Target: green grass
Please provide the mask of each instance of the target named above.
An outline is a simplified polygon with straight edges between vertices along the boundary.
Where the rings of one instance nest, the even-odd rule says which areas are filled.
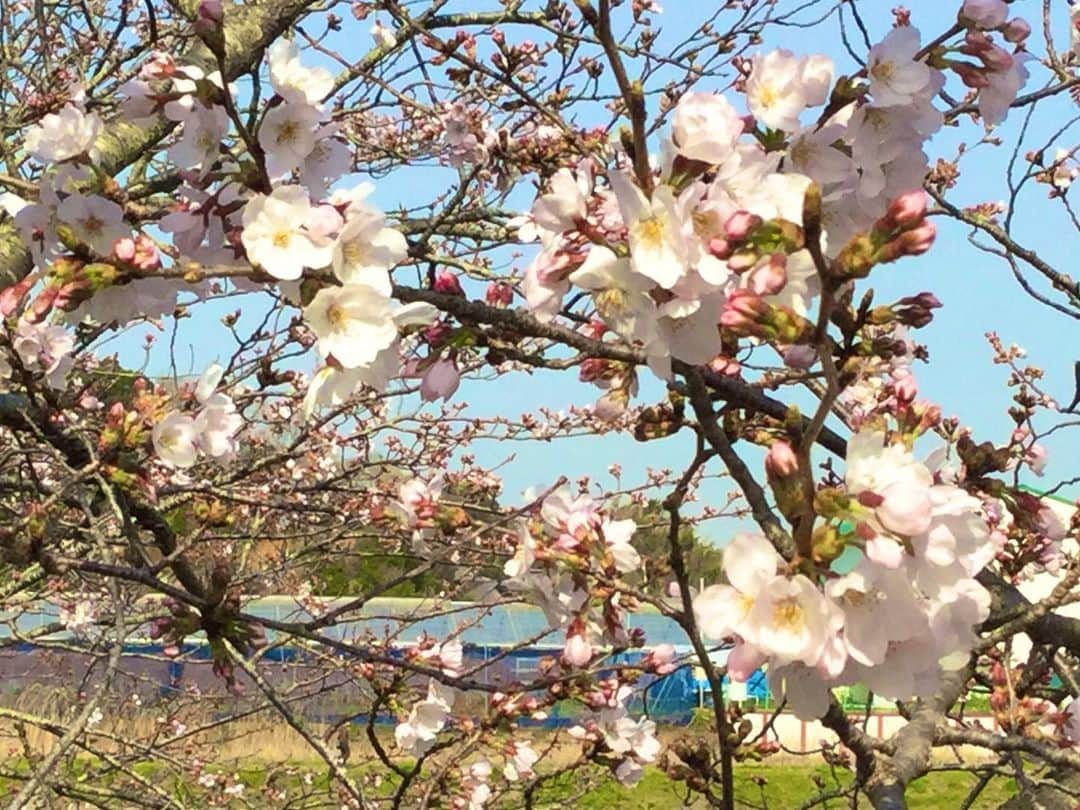
[[[812,780],[815,775],[821,779],[826,790],[836,789],[837,783],[826,766],[739,765],[736,769],[736,795],[738,808],[766,808],[770,810],[793,810],[822,793]],[[553,786],[542,794],[543,803],[552,807],[578,796],[572,806],[584,810],[672,810],[683,807],[704,808],[706,804],[700,800],[689,805],[684,804],[685,788],[672,782],[658,770],[650,769],[635,788],[625,788],[613,782],[605,782],[581,796],[575,786],[577,776]],[[907,794],[910,810],[936,810],[959,807],[977,780],[972,774],[954,772],[934,772],[910,785]],[[982,810],[998,807],[1016,792],[1011,780],[996,779],[984,789],[973,807]],[[818,807],[835,810],[849,807],[847,797],[822,802]],[[848,784],[852,778],[848,772],[838,770],[837,775],[842,785]],[[764,778],[765,784],[760,788],[754,781],[755,777]],[[869,803],[861,798],[859,806],[869,808]]]
[[[657,768],[649,767],[640,783],[632,788],[623,787],[603,771],[588,769],[560,777],[545,784],[535,797],[536,807],[563,810],[672,810],[682,808],[705,809],[706,803],[680,783],[673,782]],[[825,766],[744,763],[736,766],[736,807],[745,810],[794,810],[822,794],[849,785],[853,775],[841,768],[833,772]],[[936,810],[960,807],[977,779],[972,774],[957,772],[934,772],[910,785],[907,792],[909,810]],[[193,806],[207,806],[208,793],[193,782],[171,778],[157,779],[158,766],[153,763],[137,763],[133,769],[142,776],[149,777],[175,797]],[[973,807],[978,810],[996,809],[1016,792],[1013,781],[1001,778],[993,780],[980,794]],[[220,806],[243,808],[268,780],[268,768],[255,766],[232,770],[252,792],[247,799]],[[319,794],[327,789],[329,777],[319,764],[304,763],[313,767],[315,777],[308,790]],[[519,810],[521,793],[506,796],[492,806],[492,810]],[[821,801],[816,807],[835,810],[850,808],[849,797],[838,797]],[[94,780],[90,772],[99,763],[87,756],[73,762],[75,769]],[[277,773],[273,781],[292,790],[300,787],[294,774]],[[383,796],[391,795],[398,779],[389,775],[373,793]],[[0,796],[7,796],[19,787],[19,782],[0,778]],[[115,784],[116,773],[97,775],[101,787]],[[27,763],[22,760],[5,764],[16,773],[27,771]],[[370,766],[348,768],[351,775],[359,780]],[[859,807],[869,808],[869,802],[860,797]]]

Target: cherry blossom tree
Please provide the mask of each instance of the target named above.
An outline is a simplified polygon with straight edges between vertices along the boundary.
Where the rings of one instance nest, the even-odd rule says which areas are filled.
[[[904,8],[851,0],[742,0],[713,4],[604,0],[371,0],[86,0],[53,4],[15,0],[0,7],[0,210],[0,585],[10,651],[81,662],[54,675],[71,699],[58,707],[0,706],[13,763],[0,765],[11,807],[88,806],[541,807],[564,777],[634,784],[652,767],[689,801],[732,809],[738,765],[777,750],[723,695],[723,685],[764,669],[780,710],[822,722],[840,742],[826,754],[854,774],[810,801],[902,809],[908,787],[962,745],[979,752],[949,762],[974,774],[968,807],[994,778],[1015,779],[1013,806],[1074,807],[1080,794],[1080,621],[1059,611],[1078,598],[1077,518],[1062,517],[1025,486],[1077,426],[1011,340],[1008,311],[988,338],[986,365],[1006,368],[1011,430],[984,437],[919,392],[925,326],[970,315],[906,281],[905,268],[932,265],[1036,303],[1048,329],[1067,330],[1080,315],[1080,287],[1047,256],[1080,230],[1069,192],[1077,167],[1080,17],[1055,3],[962,0]],[[445,614],[459,601],[539,607],[561,647],[526,678],[499,681],[463,654],[462,631],[414,642],[349,630],[372,603],[421,583]],[[629,709],[646,679],[700,666],[712,688],[710,735],[662,740],[654,721]],[[518,501],[482,449],[589,441],[611,466],[608,480],[568,467]],[[300,741],[304,758],[267,767],[257,784],[215,761],[214,749],[255,719]],[[192,639],[205,640],[214,680],[145,707],[149,667],[186,659]],[[574,392],[567,409],[487,415],[468,403],[542,380]],[[843,709],[835,690],[857,684],[894,703],[908,722],[889,739],[877,739]],[[629,628],[628,614],[648,607],[678,623],[692,653],[684,655]],[[690,528],[722,541],[722,570],[708,583],[690,575]],[[537,737],[524,727],[568,703],[579,709],[572,728]],[[249,612],[251,598],[287,595],[296,612],[274,619]],[[327,602],[328,572],[348,566],[366,583]],[[990,691],[994,729],[962,713],[972,690]],[[1021,586],[1042,573],[1057,578],[1049,595],[1029,601]],[[940,232],[969,237],[966,258],[940,251]],[[178,346],[214,344],[188,375]],[[662,445],[681,459],[663,470],[641,460]],[[350,760],[347,728],[359,719],[364,751]],[[289,678],[272,654],[297,653]],[[26,630],[41,604],[56,618]],[[132,652],[148,634],[161,652]],[[1066,494],[1076,478],[1041,487]]]

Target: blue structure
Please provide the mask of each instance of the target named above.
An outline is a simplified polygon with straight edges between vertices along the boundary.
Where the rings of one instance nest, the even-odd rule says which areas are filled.
[[[442,641],[453,638],[461,641],[467,668],[475,670],[473,677],[491,684],[527,682],[539,676],[543,660],[561,655],[565,633],[551,630],[541,609],[521,603],[485,604],[428,599],[374,598],[344,613],[341,621],[319,631],[331,639],[358,644],[375,643],[401,652],[429,637]],[[645,635],[645,648],[613,653],[608,660],[613,666],[635,665],[649,648],[669,643],[686,665],[665,676],[641,675],[630,709],[635,714],[645,714],[661,722],[688,723],[697,707],[711,705],[711,692],[700,676],[688,638],[678,623],[648,606],[627,616],[626,629],[639,631]],[[144,673],[159,684],[158,695],[167,697],[195,681],[202,688],[213,688],[208,645],[199,635],[188,639],[179,658],[164,661],[161,644],[137,633],[124,651],[134,659],[157,662]],[[273,596],[250,599],[243,604],[242,613],[252,618],[273,623],[305,623],[324,613],[356,603],[354,598],[309,599],[310,610],[293,597]],[[274,670],[275,677],[293,677],[308,665],[310,654],[303,646],[286,643],[268,626],[266,632],[269,647],[261,659]],[[57,621],[58,608],[46,602],[6,620],[24,634]],[[552,726],[573,724],[582,707],[571,701],[554,707],[542,724]],[[769,700],[765,675],[758,671],[746,686],[747,697],[763,702]],[[723,665],[728,651],[717,650],[713,661]],[[0,634],[10,634],[0,614]],[[38,648],[33,644],[24,644],[23,653]],[[151,602],[146,613],[154,614]],[[71,636],[65,632],[51,637]]]

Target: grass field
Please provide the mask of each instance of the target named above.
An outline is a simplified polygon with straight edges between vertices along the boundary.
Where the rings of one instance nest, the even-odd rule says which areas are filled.
[[[818,776],[828,790],[838,787],[828,768],[796,765],[745,765],[736,769],[736,792],[739,808],[767,808],[771,810],[794,810],[821,793],[812,778]],[[679,808],[706,808],[704,801],[687,804],[666,775],[651,769],[635,788],[625,788],[615,783],[607,783],[575,799],[573,785],[562,784],[543,795],[553,806],[561,805],[583,810],[675,810]],[[908,807],[914,810],[947,810],[960,807],[977,780],[973,775],[956,772],[934,772],[908,787]],[[998,779],[990,782],[971,807],[985,810],[998,807],[1015,793],[1011,780]],[[822,802],[818,807],[839,810],[850,807],[847,797]],[[837,771],[843,785],[850,783],[851,775]],[[765,783],[761,788],[754,781],[755,777],[763,778]],[[869,808],[869,803],[864,798],[858,806]]]

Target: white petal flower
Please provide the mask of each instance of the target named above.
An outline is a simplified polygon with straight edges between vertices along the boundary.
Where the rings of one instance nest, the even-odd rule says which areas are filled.
[[[389,295],[392,289],[388,271],[408,256],[408,245],[403,235],[397,230],[384,226],[384,216],[379,212],[371,210],[367,212],[355,214],[346,223],[334,244],[332,261],[335,274],[345,284],[357,283],[369,285]]]
[[[275,277],[284,280],[300,279],[304,267],[317,268],[326,267],[332,260],[333,244],[316,239],[306,226],[312,220],[313,210],[306,190],[298,186],[279,186],[269,195],[256,195],[245,205],[242,216],[243,231],[241,239],[249,258]]]
[[[509,781],[514,781],[531,776],[533,772],[533,767],[539,759],[539,755],[528,742],[513,741],[512,745],[513,751],[512,756],[508,759],[504,768],[504,774]]]
[[[885,39],[871,48],[868,57],[867,70],[870,81],[870,91],[876,106],[901,106],[909,104],[924,91],[931,80],[931,70],[924,62],[914,60],[920,45],[920,36],[918,30],[910,26],[901,26],[892,29]]]
[[[650,199],[622,172],[612,172],[609,178],[628,231],[632,266],[635,272],[651,279],[666,289],[671,289],[683,278],[688,269],[688,246],[694,237],[690,223],[683,221],[671,188],[661,185],[654,190]]]
[[[271,84],[275,92],[287,100],[311,104],[319,104],[333,90],[334,80],[332,74],[327,70],[320,67],[312,68],[301,65],[299,49],[294,42],[278,37],[268,49]]]
[[[724,96],[716,93],[690,92],[682,96],[677,104],[672,123],[672,131],[677,151],[689,159],[715,165],[724,164],[732,158],[736,142],[744,129],[744,122],[735,109]]]
[[[607,247],[598,245],[592,247],[584,263],[569,276],[569,281],[581,288],[592,291],[597,312],[607,325],[623,338],[648,344],[658,337],[658,309],[649,292],[654,286],[651,280],[632,271],[630,259],[619,257]]]
[[[641,562],[640,555],[631,543],[631,539],[637,528],[636,523],[631,519],[627,519],[615,521],[605,519],[601,526],[601,531],[607,546],[608,552],[612,555],[616,569],[624,573],[634,571],[640,568]]]
[[[863,665],[874,666],[883,663],[890,642],[904,641],[927,632],[925,610],[908,581],[906,572],[886,569],[863,559],[848,574],[829,581],[826,585],[826,592],[844,612],[844,641],[851,657]]]
[[[304,312],[305,319],[319,340],[318,349],[324,357],[333,356],[345,369],[371,365],[380,352],[393,344],[397,337],[397,327],[392,317],[390,297],[382,291],[364,284],[352,284],[342,287],[327,287],[318,292]]]
[[[194,420],[189,416],[173,410],[153,426],[152,439],[156,454],[167,464],[174,467],[185,468],[193,466],[197,458],[196,442],[198,434]]]
[[[790,578],[777,576],[764,586],[746,620],[746,639],[781,663],[799,661],[810,666],[816,665],[832,632],[839,611],[828,601],[817,587],[805,576],[797,575]]]
[[[24,141],[25,148],[35,157],[44,163],[54,163],[92,152],[93,145],[102,131],[103,124],[96,112],[86,113],[74,104],[68,103],[59,112],[46,115],[39,124],[27,130]]]
[[[272,178],[282,177],[301,165],[316,147],[316,133],[322,117],[321,111],[316,107],[306,103],[286,102],[268,110],[258,130],[258,140],[266,155],[268,172]]]
[[[123,209],[114,202],[98,196],[85,196],[81,194],[70,194],[60,205],[57,210],[57,218],[69,226],[79,240],[85,243],[96,253],[104,257],[110,256],[116,240],[130,235],[131,231],[123,222]]]
[[[235,435],[243,425],[243,419],[237,411],[231,398],[224,394],[217,393],[210,396],[195,420],[194,426],[198,434],[198,446],[210,457],[217,459],[233,455],[236,448]]]

